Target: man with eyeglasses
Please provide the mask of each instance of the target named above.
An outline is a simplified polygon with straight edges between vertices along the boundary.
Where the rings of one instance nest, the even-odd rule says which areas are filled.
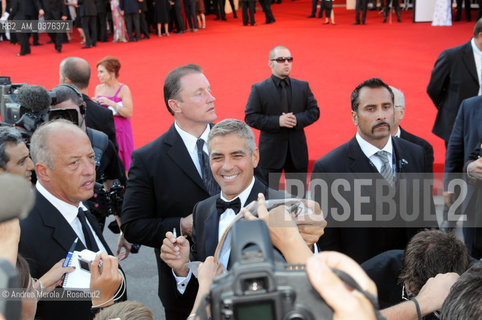
[[[276,46],[270,51],[268,64],[272,72],[271,77],[259,83],[253,84],[245,111],[245,120],[248,125],[261,131],[259,140],[260,160],[260,166],[263,170],[265,180],[273,189],[278,189],[280,173],[284,170],[286,177],[300,179],[305,185],[308,166],[308,151],[304,128],[313,123],[319,118],[319,109],[315,98],[307,82],[294,79],[289,77],[292,68],[293,58],[288,48],[281,46]],[[303,193],[298,192],[298,196],[302,197]]]

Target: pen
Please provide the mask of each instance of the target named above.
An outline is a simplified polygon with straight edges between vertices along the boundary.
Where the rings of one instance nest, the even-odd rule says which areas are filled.
[[[176,228],[173,228],[173,235],[177,240],[177,233]],[[176,247],[177,246],[175,241],[174,243],[174,247]]]
[[[72,258],[73,253],[76,247],[76,245],[78,241],[78,236],[74,241],[68,253],[62,266],[63,268],[68,267]]]

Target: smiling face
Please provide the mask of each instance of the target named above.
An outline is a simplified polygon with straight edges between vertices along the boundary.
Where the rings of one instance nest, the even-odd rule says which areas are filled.
[[[94,153],[89,139],[86,134],[79,130],[66,129],[61,131],[59,130],[54,131],[47,136],[48,141],[49,151],[53,157],[53,169],[44,164],[37,164],[37,171],[42,184],[48,191],[61,200],[73,205],[78,205],[79,201],[85,201],[93,196],[95,177],[95,168]]]
[[[380,149],[384,147],[390,136],[390,130],[394,122],[394,108],[390,92],[384,87],[377,88],[361,87],[359,94],[359,100],[358,111],[352,111],[352,119],[354,123],[358,128],[358,132],[362,138]]]
[[[257,167],[259,159],[259,150],[256,148],[251,155],[245,138],[233,133],[225,135],[219,135],[212,138],[209,143],[210,157],[210,165],[214,178],[220,186],[223,196],[227,199],[233,199],[249,186],[253,178],[255,168]]]
[[[6,169],[4,170],[0,167],[0,172],[5,171],[9,173],[19,175],[24,177],[30,181],[32,173],[33,168],[33,163],[29,156],[29,151],[24,143],[22,142],[17,144],[10,143],[5,146],[5,152],[8,156],[9,160],[6,164]]]

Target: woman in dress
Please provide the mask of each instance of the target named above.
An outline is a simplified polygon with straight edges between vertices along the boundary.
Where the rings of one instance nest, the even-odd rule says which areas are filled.
[[[126,29],[124,19],[122,15],[121,16],[121,12],[119,4],[119,0],[111,0],[112,21],[113,23],[113,42],[127,42],[126,33]]]
[[[131,163],[131,154],[134,148],[133,133],[130,120],[133,112],[133,104],[130,90],[127,85],[120,83],[117,79],[119,75],[119,71],[121,66],[119,60],[113,57],[106,57],[97,63],[98,76],[100,83],[95,90],[95,98],[97,103],[113,111],[116,130],[116,137],[119,147],[119,155],[124,164],[127,172]]]
[[[170,4],[168,0],[155,0],[154,4],[155,14],[155,20],[157,24],[157,32],[159,37],[163,36],[162,35],[162,28],[164,25],[164,32],[166,36],[169,36],[169,30],[168,26],[169,20],[169,16]]]

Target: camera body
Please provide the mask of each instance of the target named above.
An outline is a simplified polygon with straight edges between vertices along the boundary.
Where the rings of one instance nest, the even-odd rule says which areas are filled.
[[[80,268],[88,272],[91,272],[91,265],[92,263],[95,259],[97,255],[98,254],[94,252],[87,249],[83,249],[79,254],[78,259],[79,257],[79,262]],[[102,263],[101,265],[102,260],[101,259],[99,266],[99,267],[102,273]]]
[[[263,221],[246,221],[240,220],[233,225],[233,230],[231,259],[233,266],[229,272],[214,279],[208,299],[211,306],[211,317],[216,320],[224,319],[244,320],[251,319],[282,320],[295,319],[299,320],[332,319],[333,311],[323,300],[310,283],[303,265],[293,265],[274,261],[275,252],[272,246],[268,230]]]

